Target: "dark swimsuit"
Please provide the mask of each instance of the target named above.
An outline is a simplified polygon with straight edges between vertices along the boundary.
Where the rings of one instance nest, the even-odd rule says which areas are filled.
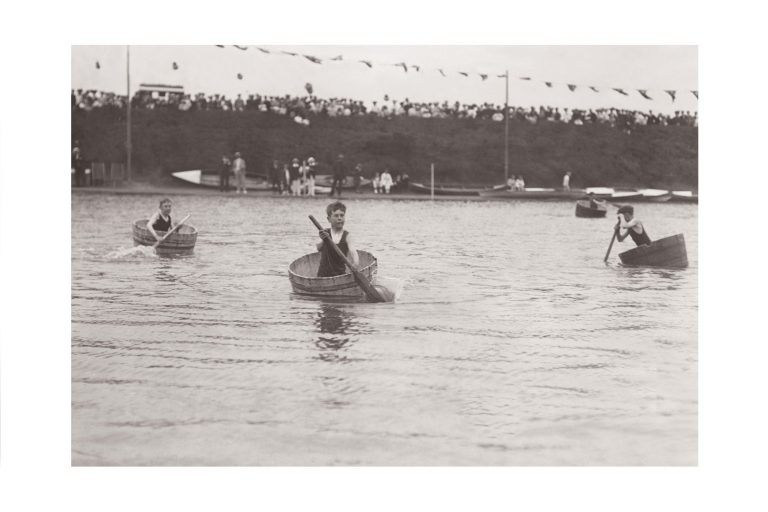
[[[169,214],[167,222],[164,220],[162,216],[158,216],[158,218],[152,226],[155,231],[168,231],[171,227],[171,217]]]
[[[347,273],[346,265],[343,259],[339,257],[331,247],[329,242],[324,242],[321,252],[319,269],[317,277],[331,277],[341,275]],[[348,232],[344,230],[340,242],[336,244],[344,255],[349,255],[349,249],[346,241]],[[331,236],[330,229],[323,230]]]
[[[636,244],[637,246],[644,245],[650,245],[651,241],[643,225],[643,232],[640,234],[636,233],[631,227],[628,231],[630,236]]]

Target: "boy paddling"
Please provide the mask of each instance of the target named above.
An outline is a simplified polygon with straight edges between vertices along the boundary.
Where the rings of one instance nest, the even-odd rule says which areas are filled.
[[[332,228],[319,231],[320,240],[316,246],[321,255],[320,263],[317,277],[330,277],[347,274],[346,264],[343,259],[339,257],[329,244],[324,243],[330,238],[351,262],[356,271],[359,267],[359,256],[354,246],[349,232],[343,229],[345,221],[346,207],[342,202],[338,201],[329,205],[326,209],[328,219]]]
[[[174,225],[171,218],[172,202],[169,198],[165,198],[160,201],[158,211],[155,212],[149,220],[146,227],[155,238],[155,239],[159,241],[164,237],[156,232],[160,231],[164,233],[169,231]]]
[[[630,205],[626,205],[619,208],[618,213],[618,222],[614,228],[618,241],[621,242],[629,235],[637,246],[651,244],[651,240],[643,226],[642,222],[634,218],[634,208]],[[626,230],[624,234],[621,234],[621,230]]]

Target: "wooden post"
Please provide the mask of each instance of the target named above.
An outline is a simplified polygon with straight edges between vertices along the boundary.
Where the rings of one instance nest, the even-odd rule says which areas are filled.
[[[131,104],[130,81],[130,47],[126,45],[126,50],[127,64],[126,68],[127,90],[127,136],[126,143],[127,165],[127,180],[131,182],[132,174],[132,166],[131,162],[132,156],[131,125]]]
[[[508,133],[509,129],[508,125],[509,109],[508,105],[509,87],[508,88],[509,80],[509,73],[506,69],[505,78],[506,87],[505,90],[506,91],[505,98],[505,110],[504,114],[505,122],[505,139],[504,144],[505,150],[504,168],[505,170],[504,183],[506,186],[509,176],[509,160],[508,137]]]
[[[431,200],[434,200],[434,163],[431,163],[431,181],[430,194]]]

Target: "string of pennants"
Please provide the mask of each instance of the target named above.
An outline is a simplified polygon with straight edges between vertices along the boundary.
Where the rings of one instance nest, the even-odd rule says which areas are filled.
[[[315,64],[322,64],[324,60],[333,61],[340,61],[345,60],[341,54],[332,58],[324,59],[311,55],[283,50],[274,51],[261,47],[253,47],[264,54],[281,54],[296,57],[302,57]],[[393,63],[382,63],[369,60],[358,60],[357,62],[362,64],[369,68],[373,68],[374,64],[378,66],[390,66],[401,67],[406,74],[411,69],[418,73],[428,69],[421,66],[403,62]],[[596,93],[600,93],[602,89],[608,89],[624,96],[629,96],[630,89],[624,88],[596,86],[592,85],[586,86],[581,84],[565,83],[569,90],[573,93],[578,87],[587,88]],[[491,76],[487,73],[471,73],[457,70],[456,73],[467,78],[471,75],[477,75],[483,82]],[[674,104],[679,91],[672,89],[664,90]],[[642,97],[648,100],[653,100],[646,89],[635,89]],[[236,49],[246,51],[251,47],[240,45],[231,45]],[[548,81],[542,81],[549,88],[553,88],[557,85],[563,85]],[[444,77],[448,76],[444,68],[433,68]],[[533,77],[525,76],[518,76],[517,79],[525,81],[533,81]],[[698,90],[689,90],[698,100],[699,96]],[[172,62],[172,70],[179,70],[178,63]],[[506,74],[495,74],[495,78],[506,78]],[[237,73],[237,78],[240,80],[244,79],[242,73]],[[101,65],[97,60],[95,68],[100,69]],[[219,48],[226,48],[226,45],[214,45]]]

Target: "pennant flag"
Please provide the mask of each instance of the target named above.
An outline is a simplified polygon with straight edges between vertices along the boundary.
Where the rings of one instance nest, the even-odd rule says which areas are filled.
[[[505,74],[501,74],[503,75],[497,75],[498,78],[505,78],[508,76]]]
[[[488,77],[488,75],[486,74],[479,74],[479,75],[484,82]]]
[[[369,61],[363,60],[358,61],[364,64],[370,68],[372,68],[372,63]]]
[[[613,88],[613,90],[623,95],[628,96],[628,93],[627,93],[623,90],[619,88]]]
[[[172,65],[172,69],[174,70],[178,70],[179,67],[177,63],[175,62],[173,62]]]
[[[600,91],[594,86],[589,86],[590,89],[597,93]]]
[[[249,47],[245,46],[234,45],[234,47],[240,50],[246,51],[248,48]]]
[[[645,99],[652,100],[652,98],[647,94],[647,90],[644,90],[638,89],[639,94],[645,98]]]
[[[420,70],[420,66],[416,65],[411,65],[412,69],[413,67],[418,73]]]
[[[225,45],[214,45],[217,47],[221,48],[225,48]]]
[[[445,77],[446,76],[443,70],[442,69],[438,69],[438,70],[443,77]]]
[[[691,91],[694,96],[698,99],[699,97],[698,92],[697,90],[693,90]]]
[[[388,94],[385,94],[383,98],[385,102],[386,101],[389,101],[389,97]]]
[[[317,64],[321,64],[322,63],[321,59],[318,58],[310,55],[303,55],[304,57],[312,62]]]
[[[567,85],[571,92],[575,91],[575,90],[577,86],[573,84],[567,84]]]
[[[272,53],[270,51],[260,47],[257,47],[258,50],[264,53],[268,54]]]
[[[96,61],[95,65],[96,69],[100,69],[101,67],[99,61]]]
[[[665,90],[665,91],[671,98],[673,103],[674,103],[676,96],[676,91],[674,90]]]
[[[293,52],[283,51],[280,53],[286,54],[292,56],[297,56],[298,54]]]
[[[308,82],[308,83],[305,84],[305,89],[307,90],[308,94],[313,94],[313,88],[312,84]]]
[[[339,61],[343,60],[343,59],[342,55],[339,55],[329,60],[335,61]]]
[[[519,77],[519,79],[524,80],[530,81],[532,79],[529,77]]]
[[[468,73],[464,72],[457,72],[460,74],[466,77],[468,77]]]
[[[243,75],[240,73],[238,73],[237,76],[238,79],[241,80],[243,79]]]
[[[405,72],[407,73],[408,72],[408,68],[406,64],[407,63],[402,62],[394,64],[394,66],[402,66]]]
[[[546,86],[550,88],[552,87],[552,83],[550,82],[545,82]]]

